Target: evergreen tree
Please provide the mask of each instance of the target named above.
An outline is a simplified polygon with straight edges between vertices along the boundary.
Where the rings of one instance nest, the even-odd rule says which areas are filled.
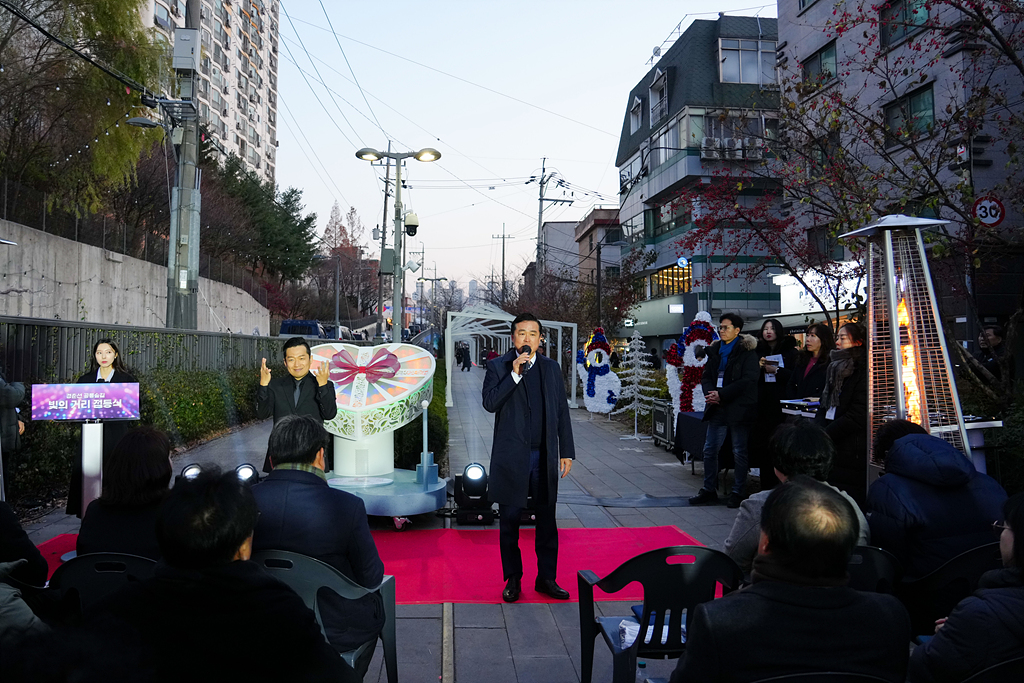
[[[641,335],[635,330],[626,348],[618,374],[622,384],[619,402],[622,407],[616,410],[611,414],[617,414],[629,411],[634,411],[634,435],[621,438],[641,440],[653,438],[647,435],[640,435],[638,431],[638,416],[650,414],[653,395],[657,390],[653,385],[654,370]]]

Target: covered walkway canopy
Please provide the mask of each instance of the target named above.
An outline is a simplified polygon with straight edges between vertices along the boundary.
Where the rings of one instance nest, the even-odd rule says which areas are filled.
[[[515,316],[491,304],[481,303],[459,312],[448,311],[445,339],[446,368],[447,372],[446,406],[453,407],[452,381],[455,341],[468,341],[472,359],[479,359],[481,347],[485,345],[503,354],[512,348],[510,325]],[[569,404],[572,408],[578,407],[576,401],[577,383],[575,379],[574,366],[577,350],[577,325],[573,323],[559,321],[541,320],[544,330],[544,354],[561,365],[563,377],[568,377],[571,385]],[[563,332],[568,329],[572,347],[563,346]]]

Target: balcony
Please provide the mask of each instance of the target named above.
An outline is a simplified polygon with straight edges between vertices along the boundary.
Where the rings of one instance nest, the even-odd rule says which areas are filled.
[[[656,102],[652,103],[651,110],[651,123],[652,127],[658,122],[667,116],[668,110],[668,102],[667,98],[663,98]]]

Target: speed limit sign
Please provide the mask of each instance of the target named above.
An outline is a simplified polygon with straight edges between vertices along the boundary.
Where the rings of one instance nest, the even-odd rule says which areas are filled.
[[[978,198],[973,205],[973,216],[978,219],[984,225],[991,227],[997,226],[1003,221],[1005,212],[1003,204],[997,198],[990,196],[984,196]]]

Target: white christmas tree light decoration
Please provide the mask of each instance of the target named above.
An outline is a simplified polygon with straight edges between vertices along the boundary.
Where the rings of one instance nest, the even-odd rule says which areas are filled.
[[[641,335],[635,329],[626,348],[619,375],[623,387],[619,398],[621,408],[612,413],[617,414],[629,411],[634,411],[634,435],[620,437],[625,439],[646,440],[653,436],[638,434],[638,416],[650,414],[651,402],[657,390],[653,385],[654,370]]]

